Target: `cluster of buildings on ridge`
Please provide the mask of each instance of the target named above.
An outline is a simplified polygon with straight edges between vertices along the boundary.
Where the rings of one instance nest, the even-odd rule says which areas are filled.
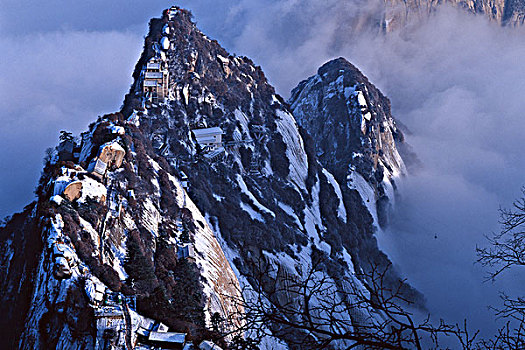
[[[169,75],[168,64],[166,54],[171,46],[169,38],[170,32],[170,27],[168,22],[162,29],[162,36],[158,43],[153,43],[154,56],[148,59],[141,71],[139,83],[141,87],[143,106],[144,108],[157,105],[165,101],[169,94]],[[210,159],[214,159],[224,152],[222,141],[223,130],[216,126],[211,128],[200,128],[192,130],[195,138],[206,158]],[[166,15],[169,21],[173,20],[180,9],[174,6],[167,10]]]
[[[52,220],[52,224],[47,239],[47,247],[54,278],[58,280],[72,280],[80,276],[84,282],[84,291],[94,312],[97,332],[95,343],[95,350],[113,350],[126,348],[143,349],[222,350],[218,346],[210,341],[203,341],[197,346],[187,341],[185,333],[168,332],[168,327],[163,324],[139,315],[136,311],[136,301],[134,297],[111,291],[80,261],[67,235],[62,232],[64,225],[61,219]],[[107,201],[116,202],[106,188],[107,172],[121,168],[127,152],[121,145],[119,138],[125,134],[125,128],[110,122],[102,125],[108,134],[113,135],[112,140],[100,145],[96,154],[91,152],[93,147],[92,136],[89,132],[84,134],[81,140],[70,136],[62,140],[57,148],[57,160],[74,163],[61,168],[58,177],[48,184],[52,186],[52,196],[50,200],[59,205],[65,200],[70,202],[84,201],[89,197],[105,205]],[[154,44],[155,56],[150,58],[142,69],[139,82],[142,91],[143,107],[153,106],[164,101],[169,95],[169,72],[166,54],[170,47],[170,27],[167,23],[162,30],[162,36],[159,42]],[[222,143],[223,130],[219,127],[207,127],[201,125],[191,130],[191,136],[206,159],[212,160],[224,153],[225,147],[253,141],[251,140]],[[176,247],[178,259],[195,260],[194,244],[178,242],[178,238],[174,243]],[[178,7],[172,7],[166,13],[169,20],[173,20],[179,11]],[[134,192],[131,188],[128,192],[128,199],[135,198]],[[121,206],[112,215],[120,216]],[[181,183],[188,182],[185,173]],[[180,234],[182,229],[180,221],[177,225]]]
[[[152,350],[167,349],[190,350],[222,350],[219,346],[208,340],[202,341],[198,347],[186,339],[187,333],[170,332],[169,327],[160,322],[141,316],[136,311],[136,301],[134,297],[125,296],[119,293],[108,290],[95,278],[86,280],[85,290],[90,299],[90,303],[95,309],[95,316],[97,331],[95,350],[115,350],[119,349]]]

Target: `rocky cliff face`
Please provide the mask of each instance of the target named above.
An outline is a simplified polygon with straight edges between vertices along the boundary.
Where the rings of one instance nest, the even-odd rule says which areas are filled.
[[[82,348],[105,348],[104,330],[111,328],[117,333],[109,340],[118,345],[135,344],[138,338],[137,329],[143,326],[150,331],[155,322],[163,322],[174,330],[186,332],[196,339],[206,337],[205,326],[214,312],[226,317],[236,309],[224,295],[235,296],[239,290],[238,281],[213,232],[203,215],[188,196],[178,179],[170,173],[174,169],[162,158],[158,158],[134,120],[130,123],[119,113],[100,118],[82,137],[81,151],[67,161],[57,154],[48,161],[38,189],[39,201],[17,216],[2,229],[2,238],[8,242],[1,252],[6,264],[3,274],[4,281],[3,306],[21,333],[19,347],[24,349],[47,348],[71,349]],[[104,163],[107,169],[97,171],[95,160]],[[13,346],[19,341],[8,337]]]
[[[320,163],[333,175],[338,183],[344,184],[343,188],[356,188],[363,196],[369,210],[382,226],[388,222],[388,209],[394,200],[395,178],[406,175],[405,165],[398,151],[396,143],[403,143],[403,134],[398,128],[390,112],[390,102],[359,70],[344,59],[339,58],[322,66],[316,75],[300,83],[293,91],[289,103],[299,124],[311,133],[315,143],[315,147]]]
[[[475,14],[480,14],[504,26],[520,26],[524,24],[525,20],[525,2],[522,0],[513,0],[509,1],[499,0],[452,0],[440,1],[430,0],[426,1],[414,0],[409,1],[385,0],[385,11],[383,24],[383,28],[387,31],[391,31],[418,20],[422,19],[427,16],[438,7],[441,3],[447,3]]]
[[[231,55],[196,28],[188,11],[173,8],[151,22],[143,53],[134,72],[135,82],[120,112],[101,117],[79,138],[65,137],[55,153],[48,159],[37,192],[39,199],[0,230],[3,246],[0,250],[3,311],[10,316],[0,327],[11,331],[5,336],[12,348],[104,348],[110,344],[132,347],[147,332],[154,332],[160,322],[196,341],[217,336],[209,330],[211,317],[215,312],[225,320],[239,311],[230,297],[238,297],[239,289],[270,267],[265,279],[270,286],[301,276],[318,261],[324,262],[318,273],[336,281],[345,275],[353,286],[334,284],[340,291],[365,288],[356,271],[367,271],[371,265],[386,266],[389,259],[378,249],[374,235],[376,228],[374,204],[393,191],[393,179],[405,171],[394,142],[403,140],[389,113],[389,101],[350,64],[340,59],[321,67],[318,75],[300,84],[292,96],[292,111],[268,83],[261,69],[247,58]],[[360,319],[359,309],[347,315],[348,320]],[[418,294],[405,285],[406,291],[417,299]],[[280,300],[288,298],[286,294],[272,296]],[[397,276],[391,271],[389,279],[397,282]],[[337,137],[327,145],[331,132]],[[292,113],[296,113],[302,127],[298,125]],[[227,327],[236,327],[235,319]]]

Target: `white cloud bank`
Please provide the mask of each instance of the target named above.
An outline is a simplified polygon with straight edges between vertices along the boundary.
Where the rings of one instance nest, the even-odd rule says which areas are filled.
[[[407,137],[423,164],[423,168],[400,184],[403,201],[399,207],[393,227],[381,237],[381,244],[408,279],[428,297],[430,311],[455,323],[468,318],[472,327],[491,331],[494,327],[491,314],[485,306],[498,303],[497,292],[503,288],[515,293],[523,282],[523,276],[510,273],[494,284],[482,283],[485,271],[475,261],[475,246],[485,244],[484,235],[497,230],[498,209],[500,205],[508,206],[520,193],[520,187],[525,184],[525,60],[524,29],[502,28],[480,16],[475,16],[450,8],[442,8],[427,21],[416,25],[409,31],[380,36],[373,32],[350,33],[349,29],[355,27],[355,5],[362,12],[361,4],[350,1],[278,1],[246,0],[233,7],[223,4],[227,14],[217,23],[217,16],[210,15],[197,4],[195,10],[197,18],[214,32],[210,33],[238,53],[250,56],[263,67],[271,80],[285,97],[297,82],[314,73],[319,65],[332,58],[343,56],[356,65],[391,99],[394,115],[413,132]],[[236,28],[233,32],[222,28]]]
[[[0,216],[7,215],[29,203],[33,198],[32,192],[40,175],[45,148],[56,145],[58,139],[58,131],[64,129],[78,133],[84,130],[99,115],[118,109],[131,83],[131,72],[142,47],[141,37],[129,33],[109,32],[58,31],[54,32],[0,38],[3,62],[0,66],[0,122]]]

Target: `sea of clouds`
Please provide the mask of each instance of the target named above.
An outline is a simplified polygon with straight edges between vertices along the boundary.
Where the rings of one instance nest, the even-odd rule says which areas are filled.
[[[381,3],[361,0],[338,1],[334,0],[242,0],[234,3],[229,1],[187,0],[180,3],[191,9],[200,28],[232,52],[250,57],[263,68],[270,81],[285,98],[300,80],[316,73],[318,67],[330,59],[342,56],[357,66],[391,99],[393,115],[408,128],[407,140],[422,162],[411,174],[398,182],[400,194],[392,227],[379,234],[380,244],[411,283],[426,295],[430,312],[453,322],[460,322],[467,316],[472,327],[491,331],[495,326],[486,305],[498,303],[498,290],[516,291],[523,282],[523,276],[512,272],[493,283],[482,283],[486,270],[474,263],[476,246],[485,244],[484,235],[498,230],[498,207],[510,205],[524,184],[525,156],[524,120],[525,102],[525,51],[524,30],[517,28],[505,28],[480,16],[475,16],[446,6],[409,28],[382,35],[374,24],[382,20]],[[65,1],[49,1],[45,6],[33,1],[40,15],[22,23],[25,9],[16,2],[3,0],[7,5],[0,10],[0,38],[5,63],[0,66],[0,122],[0,216],[10,214],[29,202],[40,171],[44,149],[56,144],[59,130],[82,131],[98,115],[118,110],[131,81],[131,73],[141,49],[148,19],[171,5],[168,1],[114,1],[109,7],[102,1],[64,5]]]

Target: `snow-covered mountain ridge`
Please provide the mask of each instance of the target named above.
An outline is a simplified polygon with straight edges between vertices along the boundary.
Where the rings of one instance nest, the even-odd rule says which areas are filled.
[[[338,183],[342,183],[351,188],[362,188],[360,192],[371,208],[370,211],[380,224],[386,224],[388,220],[388,210],[394,200],[395,179],[406,174],[406,168],[396,146],[404,142],[404,138],[391,115],[390,102],[359,70],[342,57],[325,64],[319,69],[318,74],[300,83],[293,91],[289,102],[295,117],[300,125],[304,127],[312,135],[319,160],[324,167],[333,174]],[[361,187],[371,186],[370,191]]]
[[[197,29],[188,11],[172,7],[161,18],[151,20],[145,48],[134,72],[135,81],[121,111],[101,117],[78,139],[65,134],[61,143],[47,161],[37,190],[38,200],[0,229],[3,246],[0,252],[4,321],[2,334],[11,348],[103,349],[110,344],[132,348],[158,331],[161,322],[196,343],[208,338],[228,345],[209,329],[212,316],[216,313],[226,320],[240,311],[232,300],[253,276],[266,272],[263,267],[272,267],[267,277],[268,287],[302,275],[321,258],[324,268],[319,272],[336,281],[345,275],[354,288],[365,290],[365,282],[355,272],[367,271],[369,262],[385,267],[389,260],[378,248],[374,236],[377,223],[375,205],[393,198],[393,179],[406,171],[394,143],[403,141],[389,112],[389,102],[349,63],[337,59],[320,68],[319,74],[294,89],[291,110],[249,58],[231,55]],[[359,319],[361,310],[354,310],[347,319]],[[407,285],[406,289],[416,300],[420,296]],[[332,133],[339,144],[327,141]],[[233,328],[237,325],[234,318],[226,327]],[[334,283],[342,291],[350,286]],[[272,298],[286,299],[288,295],[277,295]],[[331,123],[342,128],[324,128]]]

